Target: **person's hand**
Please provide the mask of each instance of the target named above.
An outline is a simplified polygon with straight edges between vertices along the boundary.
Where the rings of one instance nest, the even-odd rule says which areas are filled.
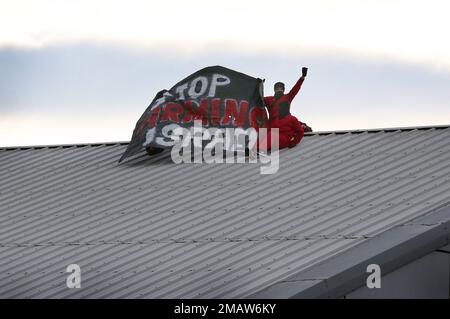
[[[311,127],[310,127],[305,123],[300,124],[302,125],[304,132],[311,132],[313,131]]]
[[[306,67],[302,67],[302,78],[305,78],[307,75],[308,68]]]

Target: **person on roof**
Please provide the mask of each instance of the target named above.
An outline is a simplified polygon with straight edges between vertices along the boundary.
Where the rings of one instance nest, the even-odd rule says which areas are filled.
[[[311,132],[312,130],[306,123],[302,123],[294,116],[290,112],[290,104],[299,91],[307,75],[307,67],[302,67],[302,75],[295,85],[287,94],[284,94],[285,88],[284,83],[280,82],[275,83],[274,88],[274,96],[264,97],[264,101],[269,113],[269,119],[268,128],[278,128],[279,149],[289,147],[289,148],[293,147],[299,143],[304,135],[304,132]],[[264,151],[270,150],[272,145],[271,140],[277,137],[268,129],[266,141],[261,143],[258,147]]]
[[[278,134],[276,134],[270,130],[267,131],[267,138],[262,140],[262,144],[259,144],[259,149],[266,152],[272,148],[272,140],[278,137],[279,144],[278,147],[279,149],[286,148],[291,148],[299,144],[304,135],[305,130],[302,124],[294,115],[290,114],[288,102],[282,101],[278,107],[278,116],[270,121],[271,128],[278,128]]]
[[[280,82],[275,83],[274,88],[274,95],[270,96],[264,97],[264,102],[269,112],[269,126],[272,127],[271,122],[279,118],[279,108],[280,104],[284,102],[289,104],[289,109],[292,101],[300,90],[303,83],[307,75],[308,68],[304,67],[302,69],[302,75],[296,83],[288,93],[284,95],[285,89],[284,83]],[[305,132],[310,132],[313,130],[305,123],[300,122]]]

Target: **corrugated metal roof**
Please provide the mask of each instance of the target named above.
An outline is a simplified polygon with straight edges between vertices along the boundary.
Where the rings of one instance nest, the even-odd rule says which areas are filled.
[[[396,226],[450,203],[450,127],[429,127],[419,128],[311,134],[306,135],[298,147],[280,151],[280,170],[274,175],[260,175],[258,164],[173,164],[168,151],[149,159],[144,153],[129,162],[118,165],[117,160],[126,148],[126,143],[7,148],[0,149],[0,297],[63,298],[140,298],[239,298],[251,295],[285,278],[318,264]],[[82,289],[67,289],[65,268],[72,263],[80,264],[82,274]]]

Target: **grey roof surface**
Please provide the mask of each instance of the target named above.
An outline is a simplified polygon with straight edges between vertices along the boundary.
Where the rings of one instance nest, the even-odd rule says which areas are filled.
[[[168,151],[151,158],[143,153],[132,160],[118,165],[117,161],[128,143],[0,148],[0,298],[239,298],[255,296],[294,276],[300,276],[374,240],[431,212],[444,208],[450,204],[450,127],[443,126],[417,128],[317,133],[306,135],[298,147],[280,151],[280,170],[274,175],[260,175],[259,164],[173,164]],[[81,289],[66,288],[66,266],[73,263],[80,264],[82,275]],[[288,296],[301,296],[297,290]]]

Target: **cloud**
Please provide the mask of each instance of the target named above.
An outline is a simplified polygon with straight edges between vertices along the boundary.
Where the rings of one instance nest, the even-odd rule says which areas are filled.
[[[450,70],[450,43],[444,40],[450,27],[450,21],[446,16],[450,6],[447,1],[437,0],[424,1],[402,0],[289,1],[283,0],[273,1],[193,1],[171,0],[162,2],[87,0],[73,1],[29,0],[2,3],[0,17],[0,46],[39,48],[54,45],[81,43],[115,44],[180,55],[196,54],[218,50],[239,54],[274,53],[294,56],[303,52],[315,53],[332,52],[356,57],[365,56],[377,59],[391,59],[412,63],[418,63],[431,66],[436,69]]]
[[[282,57],[277,54],[234,54],[227,52],[205,53],[183,58],[111,45],[105,46],[80,44],[51,46],[37,50],[11,49],[0,50],[0,133],[0,146],[129,140],[135,123],[158,91],[169,88],[186,76],[208,65],[222,65],[256,77],[265,78],[265,93],[269,95],[275,82],[284,81],[288,90],[299,77],[303,64],[310,68],[308,78],[292,105],[292,112],[316,130],[326,130],[450,124],[450,73],[442,72],[411,64],[383,62],[339,56],[330,53],[319,55],[300,54]]]
[[[102,116],[88,117],[78,114],[66,114],[68,115],[40,112],[32,112],[28,114],[24,114],[5,116],[0,117],[0,146],[19,146],[44,145],[88,143],[119,141],[126,141],[130,139],[132,131],[134,127],[134,118],[128,114],[119,113],[113,114],[105,114]]]

